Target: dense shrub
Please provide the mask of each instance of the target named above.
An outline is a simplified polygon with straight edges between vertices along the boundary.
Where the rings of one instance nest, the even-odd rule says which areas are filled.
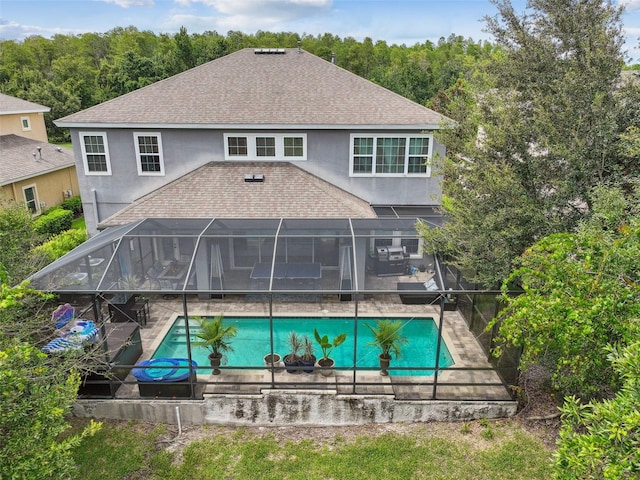
[[[83,211],[82,202],[80,196],[74,196],[62,202],[61,207],[66,210],[72,211],[75,216],[80,215]]]
[[[44,255],[49,262],[51,262],[62,256],[87,240],[87,235],[86,231],[75,229],[70,229],[59,234],[53,237],[48,241],[35,248],[36,253]]]
[[[47,213],[40,216],[34,223],[34,228],[37,233],[50,237],[61,233],[71,228],[73,219],[73,214],[70,210],[66,210],[61,208],[52,208]]]
[[[609,358],[615,369],[624,380],[623,386],[614,398],[599,402],[595,401],[585,404],[575,397],[568,397],[561,409],[563,422],[555,456],[556,479],[565,480],[574,480],[592,478],[615,479],[640,479],[640,413],[637,408],[640,401],[640,342],[635,342],[620,350],[610,348]]]
[[[3,433],[3,440],[0,444],[0,475],[7,479],[27,479],[72,478],[75,468],[71,450],[79,446],[83,438],[99,430],[100,425],[93,422],[79,433],[61,435],[69,429],[66,415],[70,412],[77,393],[80,377],[77,373],[69,372],[50,361],[46,355],[28,343],[12,342],[0,342],[0,384],[4,387],[0,399],[0,429]]]
[[[36,261],[31,254],[32,248],[41,241],[40,236],[34,233],[34,220],[30,212],[21,204],[11,201],[9,202],[0,202],[0,265],[4,266],[8,277],[6,281],[8,284],[15,285],[45,265]]]

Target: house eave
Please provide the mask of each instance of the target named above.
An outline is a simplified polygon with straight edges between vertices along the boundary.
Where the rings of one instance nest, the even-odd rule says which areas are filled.
[[[358,124],[187,124],[123,123],[66,122],[61,122],[55,121],[54,124],[59,127],[72,128],[120,129],[163,129],[218,130],[370,130],[374,131],[381,130],[392,130],[396,131],[417,130],[437,130],[443,127],[438,124],[396,124],[392,125]]]
[[[51,109],[47,107],[47,108],[36,109],[26,110],[4,111],[0,112],[0,115],[12,115],[21,114],[42,113],[46,113],[50,112]]]
[[[40,171],[34,174],[30,174],[5,180],[0,182],[0,186],[5,186],[9,185],[26,180],[31,179],[57,171],[62,170],[69,168],[75,167],[75,163],[72,162],[66,165],[59,166]]]

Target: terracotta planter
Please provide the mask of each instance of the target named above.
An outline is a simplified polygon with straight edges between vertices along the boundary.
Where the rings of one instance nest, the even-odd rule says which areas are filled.
[[[265,366],[268,371],[273,371],[275,366],[276,368],[281,366],[281,358],[280,354],[275,353],[272,355],[273,354],[268,354],[264,356],[264,360]],[[277,369],[276,372],[278,371]]]
[[[330,358],[324,359],[322,358],[318,360],[317,365],[321,374],[326,377],[328,377],[332,375],[334,371],[333,368],[335,364],[334,360]]]
[[[216,367],[219,367],[221,363],[222,354],[209,354],[208,358],[209,358],[211,366],[213,367],[212,374],[214,375],[218,375],[222,372]]]
[[[384,376],[388,376],[389,375],[388,370],[390,363],[391,358],[389,357],[384,357],[381,353],[379,356],[379,361],[381,370],[380,371],[380,375]]]

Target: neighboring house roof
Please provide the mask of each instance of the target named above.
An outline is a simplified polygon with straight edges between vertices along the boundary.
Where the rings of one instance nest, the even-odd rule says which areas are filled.
[[[64,148],[11,134],[0,136],[0,186],[30,178],[75,165],[74,157],[71,149]]]
[[[227,128],[231,125],[240,128],[327,128],[346,127],[398,129],[414,128],[433,129],[448,120],[439,114],[303,50],[293,49],[276,49],[283,53],[255,53],[254,49],[244,49],[90,108],[57,120],[56,125],[63,127],[85,127],[108,128],[143,126],[149,128]]]
[[[287,162],[211,162],[139,199],[99,224],[101,228],[124,224],[146,218],[156,217],[187,218],[217,217],[222,218],[338,218],[342,217],[363,218],[375,218],[376,214],[367,202]],[[245,182],[245,175],[264,175],[264,182]]]
[[[49,107],[44,106],[4,94],[0,93],[0,115],[43,112],[45,113],[50,111]]]

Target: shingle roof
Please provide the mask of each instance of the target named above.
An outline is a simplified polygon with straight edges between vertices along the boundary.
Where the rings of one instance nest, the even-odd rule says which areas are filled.
[[[435,128],[447,119],[439,114],[303,50],[284,49],[285,54],[256,54],[253,49],[243,49],[135,91],[56,121],[58,126],[124,126],[128,124],[158,126],[241,126],[320,126],[331,128],[335,126],[397,126],[401,128]]]
[[[101,223],[100,227],[114,226],[151,217],[186,218],[217,217],[222,218],[275,218],[279,217],[298,218],[338,218],[342,217],[363,218],[376,218],[375,213],[367,202],[289,163],[283,162],[211,162],[139,199]],[[264,182],[245,182],[245,175],[264,174]]]
[[[11,134],[0,136],[0,185],[4,185],[25,179],[75,165],[74,157],[71,149],[64,148]],[[41,151],[36,150],[40,147]]]
[[[49,112],[50,108],[45,106],[0,93],[0,115],[7,114],[42,112]]]

